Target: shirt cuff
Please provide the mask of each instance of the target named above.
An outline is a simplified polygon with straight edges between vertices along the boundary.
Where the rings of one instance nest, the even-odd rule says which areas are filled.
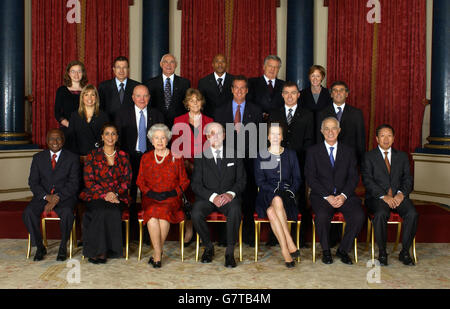
[[[346,195],[343,193],[340,194],[342,195],[346,198],[344,199],[348,199]]]
[[[237,194],[232,191],[227,191],[228,194],[232,195],[233,199],[235,198],[236,195]]]
[[[218,194],[217,193],[214,193],[210,196],[209,200],[211,203],[215,203],[213,202],[216,196],[218,196]]]

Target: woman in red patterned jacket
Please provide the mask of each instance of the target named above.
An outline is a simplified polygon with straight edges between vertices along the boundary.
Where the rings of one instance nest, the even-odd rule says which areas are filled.
[[[89,262],[96,264],[101,263],[106,263],[107,257],[114,258],[121,257],[123,252],[122,245],[122,237],[121,210],[129,205],[130,199],[128,192],[130,186],[132,174],[128,154],[116,148],[116,143],[118,139],[117,129],[114,124],[106,123],[101,130],[101,136],[104,146],[94,150],[89,153],[86,159],[84,169],[84,177],[85,187],[79,197],[86,202],[86,211],[83,218],[83,255],[89,258]]]
[[[153,145],[155,149],[144,154],[141,160],[139,173],[136,182],[142,193],[142,205],[144,212],[144,222],[147,226],[154,250],[153,255],[149,260],[149,264],[152,264],[154,268],[160,268],[161,264],[163,247],[170,228],[170,223],[176,224],[184,220],[184,213],[181,207],[181,198],[182,192],[186,190],[190,182],[187,176],[183,159],[181,158],[175,158],[167,147],[168,142],[171,138],[171,132],[165,124],[155,124],[150,129],[147,136]]]

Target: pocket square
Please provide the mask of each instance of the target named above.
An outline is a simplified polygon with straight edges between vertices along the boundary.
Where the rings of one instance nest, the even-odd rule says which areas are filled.
[[[234,163],[229,163],[228,162],[227,167],[234,166]]]

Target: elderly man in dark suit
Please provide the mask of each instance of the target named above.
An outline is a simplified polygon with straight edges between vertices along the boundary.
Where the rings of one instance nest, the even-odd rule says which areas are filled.
[[[331,116],[322,120],[321,131],[325,139],[323,143],[316,144],[308,149],[306,158],[305,171],[306,180],[311,189],[310,200],[312,208],[316,216],[315,221],[323,252],[322,262],[326,264],[333,263],[329,245],[331,220],[336,211],[343,213],[346,223],[346,227],[344,236],[336,253],[343,263],[348,264],[353,264],[348,254],[352,247],[353,241],[360,231],[363,225],[365,217],[361,204],[361,200],[355,195],[355,189],[359,180],[355,154],[354,150],[343,143],[338,142],[338,136],[340,132],[339,121]]]
[[[164,116],[164,123],[171,129],[173,125],[174,119],[179,116],[186,113],[186,110],[183,103],[186,92],[190,87],[190,81],[174,74],[177,66],[176,58],[170,54],[165,54],[162,58],[160,64],[163,74],[150,79],[146,84],[150,92],[151,98],[151,106],[159,110]]]
[[[123,56],[119,56],[114,61],[112,68],[115,76],[113,79],[104,81],[99,85],[98,89],[100,100],[100,108],[108,114],[110,120],[114,121],[119,110],[122,105],[133,105],[132,94],[135,86],[136,86],[140,83],[129,78],[129,62],[127,58]]]
[[[249,79],[249,91],[247,96],[247,100],[259,106],[263,113],[264,120],[266,121],[269,113],[273,110],[283,107],[283,99],[281,94],[284,82],[283,80],[276,78],[281,67],[282,63],[281,59],[275,55],[270,55],[265,58],[263,68],[264,72],[263,76],[252,78]]]
[[[64,261],[67,257],[67,242],[70,236],[74,219],[73,211],[77,201],[77,195],[79,187],[79,181],[80,165],[78,156],[62,148],[64,144],[64,135],[62,131],[58,129],[53,129],[48,132],[47,137],[47,145],[49,149],[36,154],[33,157],[29,178],[29,184],[30,188],[33,193],[33,199],[26,208],[23,214],[23,220],[31,236],[31,241],[33,246],[37,246],[37,250],[34,257],[34,261],[39,261],[43,259],[47,252],[42,240],[42,235],[40,229],[40,217],[43,212],[47,212],[55,211],[60,219],[61,241],[57,257],[57,261]]]
[[[363,182],[366,188],[366,204],[370,213],[374,214],[373,223],[377,243],[379,250],[379,260],[381,265],[388,266],[388,259],[386,251],[387,231],[387,222],[390,216],[391,211],[396,212],[403,218],[403,230],[402,249],[399,255],[399,260],[406,265],[415,265],[409,253],[409,251],[416,233],[417,227],[418,214],[413,204],[409,198],[409,194],[412,189],[412,178],[410,174],[410,168],[408,156],[405,152],[401,152],[391,147],[394,142],[394,130],[389,124],[383,124],[376,129],[376,139],[378,143],[378,147],[365,154],[362,166],[362,176]]]
[[[335,81],[331,87],[331,97],[334,103],[320,111],[317,115],[317,127],[321,124],[323,119],[330,117],[336,117],[340,123],[341,132],[340,132],[338,140],[346,145],[354,148],[358,162],[358,166],[360,166],[362,158],[366,150],[364,117],[363,116],[362,110],[359,109],[350,105],[345,102],[349,94],[349,89],[346,83],[342,81]],[[316,135],[318,143],[323,141],[322,135],[318,132]],[[320,128],[316,128],[318,131]]]
[[[233,76],[226,72],[227,68],[227,62],[225,56],[220,53],[213,58],[212,66],[215,71],[199,80],[198,88],[204,97],[206,102],[204,108],[204,114],[210,117],[214,117],[215,110],[229,102],[232,98],[231,86],[233,78]]]
[[[192,214],[192,218],[194,226],[201,238],[205,248],[202,258],[203,263],[211,263],[214,255],[214,247],[210,239],[208,226],[205,220],[208,215],[215,211],[224,214],[227,218],[226,228],[227,238],[227,246],[225,256],[225,267],[236,267],[236,262],[234,258],[234,247],[237,239],[241,217],[242,194],[246,184],[246,174],[242,159],[237,158],[235,151],[232,149],[228,149],[223,145],[224,135],[224,128],[218,123],[212,122],[206,128],[206,133],[210,146],[204,152],[202,158],[195,159],[194,168],[191,184],[193,190],[196,196],[196,201],[193,206]]]

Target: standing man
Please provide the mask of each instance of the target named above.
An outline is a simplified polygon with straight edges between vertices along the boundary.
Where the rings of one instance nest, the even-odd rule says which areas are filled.
[[[283,99],[281,94],[284,82],[284,81],[277,78],[278,73],[281,67],[282,63],[281,59],[275,55],[270,55],[265,58],[263,67],[264,75],[260,77],[250,78],[249,81],[249,91],[247,97],[248,101],[252,102],[257,105],[262,109],[264,122],[266,121],[270,112],[283,106]]]
[[[183,104],[186,92],[190,87],[190,80],[175,75],[175,70],[177,66],[176,58],[172,54],[167,54],[162,57],[160,64],[163,74],[150,79],[146,84],[149,90],[151,97],[151,106],[161,112],[164,116],[164,123],[171,129],[175,118],[187,112]]]
[[[324,137],[325,141],[309,148],[307,152],[305,171],[306,180],[311,188],[310,200],[312,208],[316,216],[315,221],[323,252],[322,262],[326,264],[333,263],[329,244],[330,240],[330,232],[331,220],[335,212],[338,211],[344,215],[346,226],[344,236],[336,253],[343,263],[348,264],[353,264],[348,254],[352,247],[353,241],[360,231],[363,225],[365,218],[361,205],[361,200],[355,194],[355,189],[359,180],[356,157],[353,149],[338,141],[338,136],[341,130],[339,126],[339,121],[333,117],[329,117],[322,120],[321,131]]]
[[[269,116],[269,123],[278,123],[285,128],[282,146],[296,151],[302,179],[305,179],[304,174],[306,151],[310,146],[314,144],[314,124],[313,113],[299,105],[300,93],[296,83],[288,81],[283,85],[282,96],[284,100],[284,106],[277,110],[272,111]],[[308,217],[309,213],[306,208],[306,194],[305,182],[303,181],[298,192],[300,213],[302,212],[303,220],[306,224],[302,224],[301,241],[301,246],[305,245],[304,235],[309,221]]]
[[[349,94],[349,89],[346,83],[342,81],[335,81],[331,87],[331,96],[333,103],[318,113],[318,126],[326,117],[335,117],[340,123],[341,132],[339,135],[339,141],[355,149],[359,167],[366,149],[365,140],[365,130],[363,114],[361,110],[348,104],[345,102]],[[317,135],[317,143],[322,142],[324,137],[318,132]]]
[[[136,207],[137,189],[136,182],[139,170],[142,155],[153,147],[147,137],[147,132],[153,124],[159,123],[163,123],[164,119],[163,115],[156,109],[148,107],[150,96],[148,89],[145,85],[140,84],[134,88],[132,99],[134,103],[131,107],[127,105],[122,107],[116,119],[116,124],[118,128],[119,138],[121,149],[128,153],[130,157],[130,161],[132,169],[132,181],[130,190],[130,194],[132,198],[132,202],[130,206],[130,215],[132,219],[137,217]],[[135,219],[131,222],[137,222]]]
[[[34,261],[41,261],[47,253],[46,249],[42,241],[42,235],[40,229],[41,216],[42,212],[47,212],[55,211],[60,219],[61,241],[56,261],[64,261],[67,257],[67,241],[69,240],[74,220],[74,210],[77,200],[77,195],[79,187],[80,169],[79,157],[69,151],[62,148],[64,144],[64,135],[62,131],[58,129],[52,129],[47,134],[47,145],[49,149],[33,155],[29,178],[29,184],[30,188],[33,193],[33,198],[26,208],[23,214],[23,220],[27,229],[31,236],[32,246],[37,246],[37,250],[34,257]]]
[[[202,263],[211,263],[214,255],[214,247],[210,239],[210,234],[208,226],[205,220],[207,216],[213,212],[218,212],[224,214],[227,218],[226,228],[227,240],[227,246],[225,256],[225,267],[233,268],[237,266],[234,256],[234,248],[238,235],[241,218],[241,208],[242,200],[241,196],[244,190],[246,182],[246,175],[242,159],[238,159],[234,151],[232,157],[227,157],[227,152],[223,142],[225,136],[223,127],[218,123],[212,122],[206,126],[206,135],[211,147],[204,150],[202,158],[195,159],[194,168],[191,184],[193,190],[196,196],[196,201],[193,206],[192,214],[192,218],[194,226],[201,238],[205,248],[202,258]]]
[[[204,114],[210,117],[214,117],[215,110],[229,102],[232,98],[231,86],[233,78],[233,76],[226,72],[227,68],[227,62],[225,56],[220,53],[213,58],[212,66],[215,71],[199,80],[198,88],[204,97],[206,102],[204,109]]]
[[[112,68],[115,76],[113,79],[104,81],[99,85],[98,89],[100,100],[100,108],[107,113],[110,119],[114,121],[119,110],[122,105],[133,105],[132,94],[135,86],[136,86],[140,83],[129,78],[129,62],[127,58],[123,56],[119,56],[114,61]]]
[[[409,198],[409,194],[412,189],[412,178],[410,174],[410,166],[407,153],[392,148],[394,141],[394,130],[389,124],[383,124],[376,129],[376,139],[378,144],[377,148],[365,154],[362,166],[362,177],[364,185],[366,188],[366,204],[370,213],[374,214],[373,223],[376,241],[379,249],[379,260],[381,265],[388,266],[388,259],[386,251],[387,233],[387,223],[391,212],[397,212],[403,218],[403,230],[402,249],[399,255],[399,260],[406,265],[415,265],[409,253],[409,251],[417,230],[417,226],[418,214],[413,204]]]

